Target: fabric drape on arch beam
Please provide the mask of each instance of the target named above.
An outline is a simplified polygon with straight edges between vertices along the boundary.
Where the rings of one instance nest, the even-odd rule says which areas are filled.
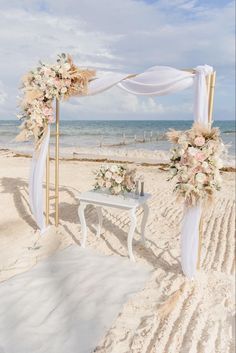
[[[194,120],[207,126],[208,122],[208,96],[206,80],[206,76],[213,72],[213,68],[207,65],[195,67],[194,73],[164,66],[155,66],[138,75],[130,75],[122,73],[98,71],[95,79],[88,83],[88,96],[98,94],[115,86],[126,91],[131,94],[147,96],[158,96],[172,94],[194,86]],[[202,212],[200,204],[190,210],[192,212],[184,212],[183,225],[181,237],[181,262],[184,273],[189,277],[193,277],[196,271],[197,254],[198,246],[198,236],[199,214]],[[43,142],[39,153],[33,155],[29,184],[29,193],[31,210],[38,226],[42,234],[45,230],[45,223],[43,215],[43,174],[47,153],[49,141],[49,132]],[[189,218],[191,215],[191,222]]]

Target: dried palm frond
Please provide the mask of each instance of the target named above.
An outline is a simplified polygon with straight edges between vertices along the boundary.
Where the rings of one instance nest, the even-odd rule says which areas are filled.
[[[158,309],[159,314],[161,318],[163,318],[167,316],[171,311],[173,311],[180,297],[184,291],[186,286],[186,282],[184,282],[179,289],[172,294]]]
[[[214,128],[206,127],[205,125],[198,123],[194,123],[191,130],[192,130],[195,135],[201,135],[207,139],[211,139],[215,140],[219,138],[220,134],[220,131],[218,127]]]
[[[167,137],[170,142],[176,144],[178,143],[178,140],[181,134],[181,131],[173,130],[175,129],[170,129],[166,134]]]
[[[25,91],[24,101],[28,102],[29,103],[35,99],[37,99],[43,96],[43,92],[37,89],[33,89]]]

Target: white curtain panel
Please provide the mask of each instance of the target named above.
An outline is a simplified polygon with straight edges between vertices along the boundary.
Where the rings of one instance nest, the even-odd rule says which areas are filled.
[[[174,68],[161,66],[155,66],[142,73],[135,76],[136,77],[128,78],[131,75],[119,73],[101,71],[97,73],[97,77],[89,83],[88,90],[88,95],[94,95],[106,90],[116,85],[120,88],[130,93],[137,95],[146,95],[150,96],[161,95],[165,95],[177,92],[185,89],[193,85],[195,75],[189,72],[185,71],[178,70]]]
[[[183,272],[189,279],[193,279],[196,273],[198,257],[199,232],[199,224],[201,217],[202,210],[200,203],[193,207],[184,207],[184,213],[182,225],[181,236],[181,264]]]
[[[44,210],[44,203],[43,182],[44,170],[48,149],[50,137],[50,125],[48,125],[48,130],[40,147],[40,151],[35,151],[32,158],[30,174],[29,185],[29,195],[30,205],[31,211],[38,226],[41,231],[41,235],[45,231]]]
[[[206,76],[212,73],[213,68],[207,65],[195,67],[195,73],[175,69],[170,67],[160,66],[156,66],[149,69],[142,73],[135,76],[123,73],[98,71],[96,78],[89,83],[88,88],[88,95],[93,95],[98,94],[114,86],[118,86],[119,88],[136,95],[158,96],[175,93],[194,85],[194,120],[205,125],[208,125],[208,98],[206,80]],[[185,209],[183,220],[183,226],[181,234],[181,258],[183,270],[187,277],[192,278],[196,274],[199,228],[199,214],[201,214],[201,206],[199,205],[191,209]],[[34,154],[32,162],[32,166],[29,184],[30,203],[32,212],[39,228],[43,232],[45,228],[43,213],[43,175],[50,135],[50,129],[43,142],[38,157]]]
[[[200,202],[196,206],[192,207],[185,207],[184,210],[183,220],[181,234],[181,261],[182,269],[185,275],[191,280],[196,275],[198,258],[199,234],[199,225],[201,217],[202,212],[202,208]],[[213,72],[213,68],[207,65],[199,66],[195,68],[196,72],[194,84],[195,95],[194,98],[194,120],[199,123],[205,126],[208,126],[208,94],[207,87],[206,76]]]

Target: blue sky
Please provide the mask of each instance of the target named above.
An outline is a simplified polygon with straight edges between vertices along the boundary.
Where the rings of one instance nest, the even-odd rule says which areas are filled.
[[[235,65],[234,16],[234,1],[218,0],[214,1],[182,0],[121,0],[117,1],[105,0],[45,0],[41,1],[31,0],[0,0],[0,119],[14,119],[17,111],[17,97],[19,93],[20,79],[28,70],[37,65],[38,60],[54,62],[58,53],[65,52],[72,54],[76,63],[80,65],[132,73],[137,73],[155,65],[166,65],[178,68],[193,67],[203,64],[213,65],[217,72],[217,81],[214,114],[214,119],[234,119],[235,102],[234,98],[235,92],[234,69]],[[191,89],[171,96],[151,98],[133,96],[115,88],[97,96],[79,99],[73,99],[62,105],[62,117],[70,119],[192,119],[192,101],[193,95]]]

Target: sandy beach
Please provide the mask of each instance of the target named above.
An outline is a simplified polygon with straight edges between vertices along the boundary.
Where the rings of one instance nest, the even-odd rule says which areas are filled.
[[[152,276],[142,291],[134,295],[124,306],[121,312],[95,351],[102,353],[234,353],[233,341],[234,283],[235,265],[234,250],[235,174],[231,172],[222,172],[223,180],[222,190],[218,193],[214,205],[205,209],[204,220],[204,230],[201,263],[201,269],[195,281],[187,281],[181,271],[179,242],[181,221],[183,212],[182,205],[176,203],[172,191],[172,185],[166,181],[169,173],[158,166],[147,166],[137,165],[137,173],[144,176],[146,192],[151,192],[153,196],[149,203],[150,215],[147,226],[147,248],[142,247],[136,238],[132,246],[137,262],[150,265],[153,269]],[[30,212],[28,198],[28,182],[30,158],[18,157],[8,151],[2,151],[0,155],[0,282],[4,281],[31,268],[37,263],[71,244],[80,244],[81,236],[81,229],[77,213],[78,205],[77,193],[93,188],[94,172],[101,163],[92,161],[61,160],[60,165],[60,225],[57,229],[52,225],[44,236],[40,236]],[[96,222],[96,212],[90,207],[86,212],[88,223],[88,246],[101,254],[110,255],[114,254],[124,257],[128,256],[126,243],[129,220],[126,212],[120,212],[109,209],[104,210],[104,229],[100,239],[95,237],[95,231],[92,225]],[[51,205],[50,220],[53,225],[53,200]],[[51,173],[51,188],[53,192],[53,173]]]

